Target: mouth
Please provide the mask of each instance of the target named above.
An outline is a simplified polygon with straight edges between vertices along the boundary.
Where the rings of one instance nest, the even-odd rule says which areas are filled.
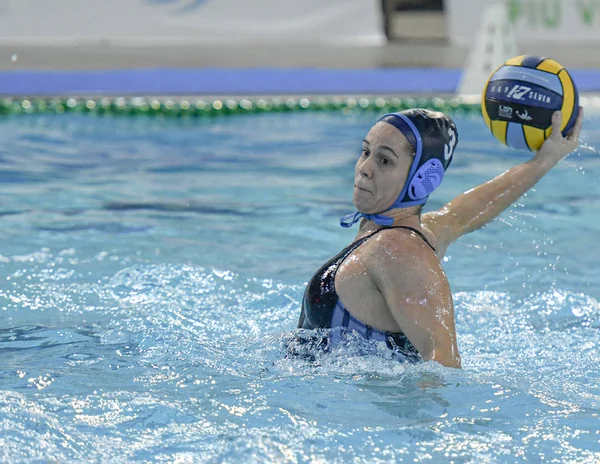
[[[362,187],[355,184],[354,187],[359,190],[364,191],[368,193],[372,193],[372,192]]]

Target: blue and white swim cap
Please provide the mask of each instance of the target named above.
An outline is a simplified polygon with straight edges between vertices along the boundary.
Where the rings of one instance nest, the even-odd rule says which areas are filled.
[[[456,126],[452,120],[444,113],[432,111],[425,109],[412,109],[400,112],[388,114],[379,119],[378,122],[384,122],[395,127],[405,136],[415,153],[415,157],[410,168],[407,180],[395,202],[384,212],[393,209],[413,206],[426,203],[429,195],[438,188],[443,179],[445,171],[452,161],[454,152],[458,143],[458,134]],[[342,217],[339,224],[343,227],[350,227],[364,217],[381,225],[388,226],[393,224],[393,218],[380,214],[368,214],[357,212]]]

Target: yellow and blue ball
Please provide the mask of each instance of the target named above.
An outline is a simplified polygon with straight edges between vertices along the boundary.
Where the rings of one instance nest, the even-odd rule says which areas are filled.
[[[561,130],[563,137],[567,135],[573,127],[577,118],[579,106],[579,97],[575,83],[566,69],[554,60],[536,56],[523,55],[508,60],[491,75],[484,89],[482,97],[482,109],[484,120],[494,136],[502,143],[514,149],[522,150],[537,151],[552,131],[551,124],[552,114],[559,109],[563,112],[563,119]]]

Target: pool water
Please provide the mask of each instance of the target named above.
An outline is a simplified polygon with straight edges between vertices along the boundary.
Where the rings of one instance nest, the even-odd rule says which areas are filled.
[[[352,170],[364,136],[377,114],[290,113],[189,120],[72,115],[11,117],[0,121],[0,202],[0,462],[8,462],[446,462],[588,462],[600,460],[600,375],[596,364],[600,356],[600,258],[597,251],[600,217],[600,116],[588,110],[583,136],[586,146],[560,164],[514,206],[487,227],[461,239],[450,248],[444,263],[454,294],[462,371],[434,364],[406,365],[382,355],[361,356],[351,346],[320,357],[315,363],[285,357],[284,343],[296,324],[304,286],[315,270],[352,240],[356,231],[339,228],[339,216],[351,212]],[[455,115],[461,141],[443,186],[433,195],[426,209],[438,208],[458,194],[529,158],[526,154],[501,148],[478,117]]]

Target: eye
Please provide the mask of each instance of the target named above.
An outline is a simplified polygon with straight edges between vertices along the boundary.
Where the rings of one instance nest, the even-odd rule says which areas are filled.
[[[367,157],[371,154],[370,153],[368,149],[367,148],[363,148],[362,151],[362,156]]]
[[[387,165],[391,164],[391,162],[388,158],[384,157],[381,158],[381,163],[385,165]]]

